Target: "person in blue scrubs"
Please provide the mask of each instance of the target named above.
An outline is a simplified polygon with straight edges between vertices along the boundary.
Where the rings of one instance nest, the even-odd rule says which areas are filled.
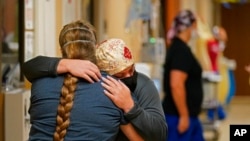
[[[163,102],[163,107],[167,124],[169,129],[168,134],[167,141],[204,141],[202,127],[198,117],[201,111],[201,107],[203,98],[202,83],[202,69],[198,61],[192,52],[188,44],[189,41],[196,32],[196,18],[193,13],[189,10],[183,10],[178,13],[178,15],[174,18],[172,30],[174,33],[171,38],[170,45],[167,51],[166,58],[164,66],[164,82],[163,84],[165,96]]]

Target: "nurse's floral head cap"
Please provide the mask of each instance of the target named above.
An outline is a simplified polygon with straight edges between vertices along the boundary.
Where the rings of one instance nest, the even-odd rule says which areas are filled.
[[[130,66],[134,64],[134,62],[132,54],[130,49],[126,45],[124,41],[120,39],[115,38],[111,38],[102,42],[97,46],[96,51],[97,65],[101,71],[105,71],[106,72],[110,75],[113,75],[122,71]]]

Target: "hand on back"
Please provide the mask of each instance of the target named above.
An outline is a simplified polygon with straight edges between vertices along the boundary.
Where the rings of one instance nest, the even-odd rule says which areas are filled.
[[[60,64],[58,66],[57,71],[59,74],[62,73],[68,72],[77,77],[83,78],[90,82],[90,83],[94,83],[95,81],[99,81],[101,77],[101,75],[100,71],[97,66],[93,63],[87,60],[79,60],[73,59],[75,60],[69,59],[63,59],[59,62]]]
[[[130,90],[124,83],[119,80],[117,80],[111,77],[112,76],[107,76],[107,78],[102,78],[103,82],[102,85],[105,89],[104,93],[113,101],[116,106],[124,111],[124,113],[126,113],[130,111],[133,107],[134,106],[134,102],[132,98]]]

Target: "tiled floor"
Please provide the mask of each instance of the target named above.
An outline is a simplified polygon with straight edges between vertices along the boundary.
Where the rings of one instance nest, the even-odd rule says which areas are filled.
[[[219,127],[218,127],[220,135],[219,136],[219,140],[217,141],[229,141],[229,125],[232,124],[250,124],[250,96],[236,96],[232,101],[227,110],[227,118],[219,123]],[[210,134],[211,136],[211,133]]]

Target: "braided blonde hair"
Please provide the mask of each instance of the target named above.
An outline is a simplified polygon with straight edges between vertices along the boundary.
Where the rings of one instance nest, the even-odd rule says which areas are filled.
[[[95,53],[96,37],[96,33],[93,26],[87,22],[81,21],[75,21],[64,26],[62,30],[61,31],[59,38],[59,43],[61,48],[62,56],[63,58],[76,59],[89,60],[94,63],[96,63]],[[75,91],[77,86],[78,78],[71,75],[72,74],[66,73],[68,74],[65,74],[64,82],[61,91],[60,102],[58,106],[57,113],[56,121],[57,123],[56,128],[54,134],[54,141],[63,141],[70,123],[70,112],[73,106],[74,94]]]

